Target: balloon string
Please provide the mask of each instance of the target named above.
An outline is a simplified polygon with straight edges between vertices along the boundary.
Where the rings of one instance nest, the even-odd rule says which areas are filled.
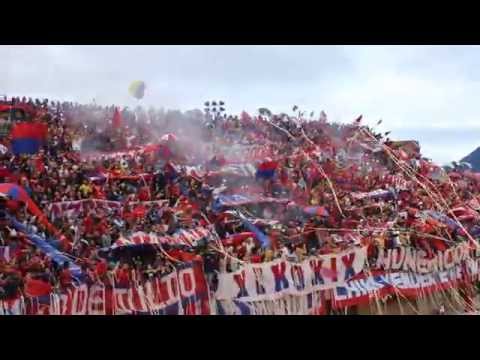
[[[387,145],[383,145],[384,150],[385,150],[392,160],[396,163],[399,168],[417,183],[431,196],[435,204],[439,209],[444,211],[447,210],[452,216],[459,226],[465,233],[469,239],[477,248],[480,247],[478,243],[471,235],[450,209],[447,202],[441,194],[434,194],[438,196],[436,196],[421,182],[418,180],[414,174],[416,174],[407,164],[405,167],[401,165],[399,159],[392,154],[391,149]],[[368,136],[379,142],[374,136],[370,134],[365,130],[361,130]],[[439,192],[435,185],[432,183],[422,175],[418,174],[421,177],[426,180]],[[438,197],[445,205],[444,209],[435,199]]]
[[[455,242],[451,240],[441,237],[422,232],[403,228],[387,229],[389,228],[378,228],[373,228],[356,229],[340,228],[309,228],[311,229],[298,234],[287,237],[289,239],[291,239],[303,236],[303,235],[312,233],[318,230],[326,231],[339,232],[359,232],[357,233],[372,231],[395,231],[406,234],[408,233],[412,233],[426,237],[434,239],[441,240],[445,242],[455,244]]]
[[[314,162],[309,154],[305,154],[308,156],[309,160],[311,160],[313,165],[318,169],[316,170],[320,170],[321,175],[325,178],[334,198],[335,203],[342,217],[345,218],[345,216],[339,203],[336,192],[330,179],[320,164]],[[305,139],[313,146],[318,150],[318,146],[310,139],[308,137],[305,133],[303,128],[301,128],[302,134]]]

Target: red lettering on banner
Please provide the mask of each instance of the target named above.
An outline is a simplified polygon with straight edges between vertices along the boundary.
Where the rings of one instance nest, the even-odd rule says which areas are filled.
[[[125,298],[124,296],[125,302],[125,310],[130,311],[134,310],[135,308],[135,306],[133,302],[134,294],[136,289],[134,288],[129,288],[127,291]]]
[[[187,315],[195,315],[196,313],[196,309],[195,302],[193,301],[188,301],[185,307],[184,308],[184,314]]]
[[[159,302],[166,303],[168,302],[170,298],[170,294],[168,290],[168,283],[165,281],[161,281],[160,279],[159,284],[159,293],[157,294],[159,298]]]
[[[87,301],[88,289],[85,284],[84,286],[78,288],[74,290],[73,298],[72,315],[85,315],[87,311]]]
[[[93,315],[106,315],[105,296],[105,288],[102,286],[93,286],[90,290],[89,298],[88,303],[88,314]]]
[[[184,290],[187,292],[191,291],[193,288],[192,283],[191,276],[189,273],[185,273],[184,272],[183,277]]]
[[[202,268],[197,266],[183,269],[178,274],[174,273],[160,279],[156,278],[139,287],[127,289],[112,288],[99,285],[94,285],[90,287],[83,285],[77,288],[69,289],[62,294],[52,294],[49,303],[41,305],[38,298],[26,298],[25,313],[32,315],[37,314],[83,315],[87,314],[96,315],[113,315],[116,309],[118,314],[127,313],[134,311],[146,312],[154,310],[160,310],[178,301],[178,294],[183,295],[183,305],[178,304],[185,314],[207,314],[211,311],[206,292],[206,285],[203,277]]]
[[[160,280],[158,279],[154,279],[149,282],[151,286],[150,285],[151,296],[152,302],[157,305],[161,303],[160,286]]]
[[[134,309],[141,312],[147,312],[148,308],[145,299],[145,295],[144,290],[142,286],[140,286],[133,289],[133,297],[132,295]]]
[[[128,299],[128,290],[126,289],[114,289],[113,294],[114,292],[114,296],[115,308],[121,311],[127,311],[129,306],[125,305],[125,304]]]
[[[61,294],[60,297],[60,314],[65,315],[71,315],[73,310],[72,302],[73,298],[72,290],[70,289],[68,290],[67,290],[66,294]]]
[[[191,268],[180,270],[179,277],[181,279],[180,284],[179,283],[182,297],[188,297],[193,296],[195,292],[194,283],[194,276],[193,269]]]
[[[176,278],[174,277],[173,276],[171,280],[171,284],[172,294],[174,298],[177,298],[178,296],[178,283]]]

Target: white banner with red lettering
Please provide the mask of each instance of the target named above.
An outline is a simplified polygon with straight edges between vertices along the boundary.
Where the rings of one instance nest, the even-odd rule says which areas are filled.
[[[225,273],[219,274],[218,288],[215,295],[216,300],[236,300],[249,301],[276,300],[285,295],[306,295],[318,290],[331,289],[359,273],[363,270],[366,260],[366,247],[352,249],[341,253],[315,257],[311,257],[300,263],[296,263],[285,260],[277,260],[268,263],[254,264],[246,264],[242,269],[232,273]]]
[[[55,294],[42,298],[25,298],[25,311],[17,312],[32,315],[113,315],[134,314],[183,315],[209,315],[210,311],[208,288],[201,263],[194,263],[182,267],[165,276],[154,278],[141,285],[134,286],[127,288],[115,288],[98,285],[89,286],[85,284],[71,289],[61,294]],[[10,302],[8,309],[0,311],[11,313],[16,311],[22,303],[15,300]]]

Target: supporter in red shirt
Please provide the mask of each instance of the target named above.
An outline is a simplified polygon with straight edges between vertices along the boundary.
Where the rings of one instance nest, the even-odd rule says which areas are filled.
[[[109,229],[109,227],[106,221],[106,219],[98,219],[95,221],[99,221],[93,226],[93,232],[96,232],[102,235],[107,233]]]
[[[144,206],[140,205],[136,207],[133,210],[132,214],[134,218],[140,219],[145,217],[146,213],[146,209]]]
[[[262,256],[258,253],[258,249],[256,248],[255,247],[252,251],[252,254],[250,259],[251,263],[261,263],[262,261]]]
[[[108,267],[107,264],[106,260],[102,259],[101,259],[96,263],[95,272],[96,276],[101,279],[102,278],[107,274]]]
[[[83,222],[83,226],[85,230],[85,233],[90,234],[94,231],[94,221],[92,216],[88,214]]]
[[[36,172],[40,174],[44,172],[45,171],[45,167],[44,163],[43,156],[39,155],[40,156],[36,156],[34,162]]]
[[[170,198],[176,198],[180,197],[181,193],[181,191],[180,187],[178,183],[174,183],[176,184],[169,185],[167,188],[167,193],[168,193]]]
[[[98,185],[94,185],[93,188],[93,198],[98,199],[106,200],[106,195],[104,191],[101,186]]]
[[[148,186],[144,186],[139,189],[138,197],[139,201],[150,201],[150,190]]]

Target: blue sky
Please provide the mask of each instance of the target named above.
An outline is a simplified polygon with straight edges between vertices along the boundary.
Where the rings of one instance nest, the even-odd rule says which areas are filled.
[[[331,120],[347,122],[362,114],[366,122],[374,124],[381,118],[383,122],[379,130],[392,130],[391,138],[420,140],[425,155],[440,163],[457,160],[480,146],[480,98],[480,85],[480,46],[0,46],[0,94],[41,96],[87,102],[95,98],[98,103],[129,105],[137,103],[127,93],[128,84],[134,80],[144,80],[148,87],[142,105],[183,109],[201,108],[204,101],[210,99],[224,99],[230,112],[254,111],[260,107],[267,107],[274,111],[288,112],[294,104],[310,112],[324,110]]]

